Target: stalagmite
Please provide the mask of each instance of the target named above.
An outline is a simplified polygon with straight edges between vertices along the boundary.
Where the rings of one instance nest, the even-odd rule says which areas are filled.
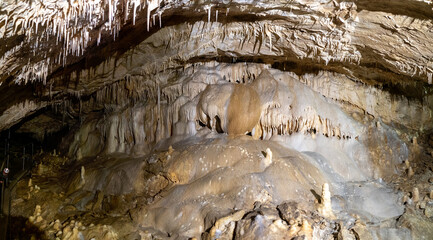
[[[273,158],[272,160],[273,155],[272,157],[272,152],[268,147],[266,150],[266,155],[264,161],[264,166],[267,167],[272,164]]]
[[[81,177],[81,181],[80,185],[83,186],[84,186],[85,182],[85,170],[84,166],[81,166],[80,177]]]
[[[381,124],[378,120],[378,122],[376,122],[376,127],[379,129],[381,129]]]
[[[334,216],[332,211],[331,198],[331,194],[330,192],[328,183],[324,183],[322,187],[321,202],[318,209],[320,213],[324,216],[329,218],[333,218]]]
[[[311,240],[313,237],[313,229],[310,223],[305,219],[304,218],[302,222],[302,226],[301,230],[302,232],[305,236],[306,237],[305,240]]]
[[[405,160],[405,167],[408,168],[410,167],[410,161],[409,160]]]
[[[413,171],[412,167],[409,167],[407,171],[408,173],[408,177],[410,178],[414,175],[414,171]]]
[[[61,231],[62,223],[61,225],[59,218],[58,220],[57,218],[53,224],[53,229],[58,232],[59,231]]]
[[[412,201],[415,203],[419,202],[420,198],[419,193],[419,191],[417,187],[415,187],[413,188],[412,197]]]
[[[43,220],[41,216],[41,207],[40,205],[36,205],[33,215],[29,217],[29,222],[32,223],[38,223],[42,221]]]

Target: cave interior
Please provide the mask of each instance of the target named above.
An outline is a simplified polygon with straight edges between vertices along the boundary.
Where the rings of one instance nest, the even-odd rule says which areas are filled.
[[[433,239],[433,2],[429,0],[315,0],[54,0],[0,0],[0,159],[2,187],[0,239],[281,239]]]

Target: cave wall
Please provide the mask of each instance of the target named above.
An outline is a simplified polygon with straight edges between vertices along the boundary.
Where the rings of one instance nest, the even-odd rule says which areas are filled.
[[[152,78],[159,73],[180,71],[191,64],[210,61],[225,62],[252,62],[270,64],[275,68],[297,73],[299,79],[328,97],[351,104],[386,122],[427,132],[431,130],[432,80],[432,23],[425,11],[431,10],[430,1],[401,1],[370,3],[363,1],[350,2],[330,1],[293,1],[289,3],[276,1],[234,1],[216,2],[184,1],[115,2],[109,1],[79,2],[53,1],[45,3],[2,1],[1,6],[0,23],[2,47],[0,51],[1,63],[0,91],[9,91],[11,85],[22,84],[21,88],[12,91],[27,93],[21,100],[5,101],[11,93],[4,94],[0,130],[6,129],[47,106],[61,104],[65,101],[85,99],[124,79],[146,85],[154,85],[150,92],[157,92],[157,86],[165,84],[166,80]],[[138,93],[129,97],[136,98],[143,95]],[[345,88],[353,89],[343,94]]]

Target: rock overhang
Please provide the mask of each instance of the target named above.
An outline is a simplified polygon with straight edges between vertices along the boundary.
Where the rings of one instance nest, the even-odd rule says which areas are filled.
[[[432,22],[426,13],[431,6],[429,1],[409,1],[405,9],[401,8],[403,2],[383,3],[324,1],[319,2],[301,1],[282,2],[268,1],[225,1],[221,2],[183,1],[108,1],[74,2],[54,1],[43,3],[4,1],[2,5],[1,23],[3,47],[1,52],[3,73],[0,78],[4,91],[13,91],[8,86],[25,83],[24,91],[33,96],[26,99],[42,106],[56,104],[65,99],[87,98],[107,85],[141,76],[145,78],[162,71],[178,71],[187,65],[206,61],[229,62],[265,63],[284,71],[292,71],[300,75],[308,73],[331,72],[341,73],[351,80],[388,92],[393,96],[419,102],[431,111],[432,99],[432,90],[433,50],[430,43]],[[24,117],[34,112],[35,108],[29,111],[24,110]],[[15,121],[4,125],[2,129],[12,126]],[[414,9],[424,9],[418,13]],[[24,100],[19,103],[26,106]]]

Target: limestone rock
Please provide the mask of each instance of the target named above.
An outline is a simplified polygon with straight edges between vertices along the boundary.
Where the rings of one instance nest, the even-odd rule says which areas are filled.
[[[425,216],[429,218],[432,218],[433,216],[433,205],[431,204],[427,204],[425,207],[424,212]]]
[[[347,229],[343,227],[338,234],[338,240],[355,240],[356,238],[354,234],[350,231]]]
[[[235,222],[238,221],[244,216],[245,212],[244,210],[241,210],[223,218],[217,220],[212,228],[210,229],[209,234],[209,239],[214,240],[212,239],[228,238],[232,238],[234,233],[235,226]]]

